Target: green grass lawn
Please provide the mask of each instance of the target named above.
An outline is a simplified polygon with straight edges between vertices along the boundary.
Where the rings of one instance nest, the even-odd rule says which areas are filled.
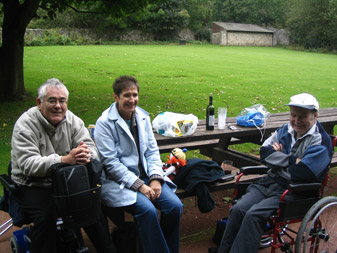
[[[168,111],[184,113],[193,113],[201,119],[205,119],[205,109],[208,103],[209,93],[213,93],[215,107],[224,106],[228,108],[228,116],[235,116],[245,107],[258,103],[263,104],[271,113],[286,111],[284,104],[288,102],[291,95],[303,92],[308,92],[316,96],[322,107],[336,107],[337,67],[337,55],[294,51],[282,48],[256,47],[227,47],[215,45],[182,45],[140,45],[72,46],[25,47],[24,68],[25,87],[28,93],[27,97],[23,102],[0,103],[0,172],[4,172],[10,158],[10,141],[13,125],[22,112],[35,104],[35,99],[38,87],[48,78],[56,77],[63,81],[70,91],[70,100],[69,109],[82,118],[87,125],[94,123],[104,109],[110,105],[113,99],[111,86],[115,78],[121,75],[133,75],[140,81],[140,100],[139,105],[150,112],[152,120],[159,112]]]

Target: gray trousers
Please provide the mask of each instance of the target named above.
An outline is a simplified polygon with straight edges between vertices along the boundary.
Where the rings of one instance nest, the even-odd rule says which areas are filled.
[[[225,231],[220,244],[218,252],[221,253],[227,252],[240,253],[258,252],[262,234],[265,232],[266,224],[270,216],[275,213],[279,206],[281,196],[285,189],[285,188],[274,182],[269,176],[265,176],[256,183],[251,185],[247,189],[247,191],[231,209],[230,214]],[[295,199],[295,196],[288,195],[285,200],[290,200]]]

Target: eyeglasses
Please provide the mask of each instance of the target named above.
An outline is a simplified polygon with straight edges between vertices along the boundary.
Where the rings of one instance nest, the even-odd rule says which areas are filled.
[[[62,98],[58,100],[56,99],[48,99],[47,102],[50,106],[55,106],[58,102],[60,105],[61,106],[62,106],[66,104],[67,103],[67,99],[62,99]]]

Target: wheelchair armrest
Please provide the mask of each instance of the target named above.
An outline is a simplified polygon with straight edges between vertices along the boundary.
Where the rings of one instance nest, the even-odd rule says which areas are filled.
[[[0,181],[3,185],[8,191],[15,191],[17,188],[17,186],[15,182],[6,174],[1,174],[0,177]]]
[[[293,192],[304,191],[313,190],[317,190],[322,188],[322,184],[320,183],[305,183],[303,184],[289,184],[288,187],[289,191]]]
[[[260,166],[249,166],[241,167],[240,169],[240,173],[243,173],[245,175],[258,174],[262,175],[260,174],[266,174],[269,169],[268,167],[262,165]]]

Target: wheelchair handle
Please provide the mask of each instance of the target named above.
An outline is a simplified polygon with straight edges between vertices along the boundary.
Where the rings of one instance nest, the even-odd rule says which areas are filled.
[[[289,191],[295,192],[298,191],[316,190],[317,190],[323,187],[321,183],[308,183],[306,184],[289,184],[288,187]]]
[[[15,191],[17,189],[17,185],[15,183],[9,176],[5,174],[1,174],[0,177],[0,181],[3,185],[8,191]]]
[[[257,174],[266,174],[269,169],[268,167],[261,165],[263,166],[249,166],[241,167],[240,169],[240,173],[243,173],[244,175]]]

